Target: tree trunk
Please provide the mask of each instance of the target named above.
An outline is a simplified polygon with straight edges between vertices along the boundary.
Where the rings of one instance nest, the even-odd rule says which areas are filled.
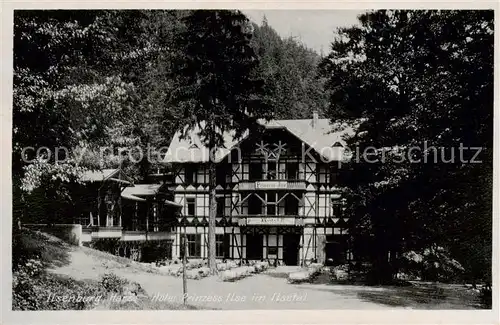
[[[211,274],[215,274],[217,272],[216,263],[216,236],[215,232],[216,228],[216,213],[217,209],[216,202],[216,175],[215,164],[212,160],[209,163],[209,209],[208,232],[208,266],[210,269]]]
[[[183,252],[182,259],[183,273],[182,277],[183,285],[183,302],[185,306],[187,302],[187,278],[186,274],[187,254],[187,244],[186,227],[184,227],[184,233],[182,239],[182,245],[184,253]]]

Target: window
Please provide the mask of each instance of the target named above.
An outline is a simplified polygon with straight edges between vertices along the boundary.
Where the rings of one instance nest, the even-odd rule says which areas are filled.
[[[201,234],[188,234],[187,237],[187,244],[188,252],[187,256],[192,257],[201,257]]]
[[[292,180],[298,179],[298,163],[296,162],[289,162],[291,163],[287,163],[286,168],[287,175],[287,179]]]
[[[226,170],[225,166],[217,166],[216,171],[216,184],[224,186],[226,183]]]
[[[217,234],[216,237],[216,257],[219,258],[228,258],[229,256],[229,234]]]
[[[267,194],[267,215],[276,215],[276,197],[277,193],[275,192],[270,192],[268,193]]]
[[[322,183],[329,183],[330,169],[328,165],[326,164],[317,164],[317,182]]]
[[[196,209],[195,198],[186,198],[187,211],[187,215],[190,216],[194,216],[195,214]]]
[[[333,199],[331,200],[332,212],[332,217],[335,218],[340,218],[341,216],[341,207],[342,207],[340,199]]]
[[[267,215],[276,215],[276,205],[274,204],[268,204],[267,209]]]
[[[253,181],[256,180],[261,180],[262,178],[262,164],[259,162],[251,162],[249,165],[249,180]]]
[[[285,214],[288,215],[298,215],[298,200],[294,197],[291,195],[290,195],[285,198]]]
[[[196,167],[192,165],[186,165],[185,170],[185,183],[187,184],[191,184],[195,183],[196,169]]]
[[[251,215],[257,215],[262,214],[262,201],[258,198],[256,196],[252,195],[253,196],[250,196],[247,202],[248,202],[248,213]]]
[[[277,175],[277,166],[276,161],[268,161],[267,168],[267,180],[275,180]]]
[[[222,197],[218,197],[216,198],[217,204],[217,216],[224,216],[225,208],[225,199],[222,195]]]
[[[149,227],[148,231],[152,231],[154,232],[159,231],[159,212],[158,205],[157,203],[153,203],[152,207],[151,212],[153,218],[152,219],[149,223]]]
[[[336,167],[332,167],[330,171],[330,185],[336,185],[338,183],[339,173],[339,169]]]

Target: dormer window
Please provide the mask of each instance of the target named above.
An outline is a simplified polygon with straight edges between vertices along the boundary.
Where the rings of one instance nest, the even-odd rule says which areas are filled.
[[[268,161],[267,166],[267,180],[276,180],[277,176],[277,162],[275,161]]]
[[[253,181],[262,179],[262,164],[259,162],[251,162],[249,165],[249,180]]]
[[[194,143],[190,145],[189,149],[199,149],[198,145]]]
[[[293,180],[298,179],[298,173],[299,169],[298,162],[288,162],[286,165],[286,171],[287,179],[289,180]]]

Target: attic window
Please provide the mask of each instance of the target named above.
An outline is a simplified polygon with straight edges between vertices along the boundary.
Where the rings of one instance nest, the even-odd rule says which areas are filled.
[[[343,145],[341,143],[337,141],[338,142],[336,142],[331,146],[334,147],[343,147]]]
[[[189,148],[190,149],[199,149],[198,145],[196,144],[191,144]]]

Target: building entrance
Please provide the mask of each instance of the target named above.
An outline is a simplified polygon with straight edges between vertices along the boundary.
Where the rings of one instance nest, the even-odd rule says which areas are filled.
[[[260,234],[247,234],[246,237],[246,258],[249,260],[261,260],[263,256],[263,236]]]
[[[283,261],[285,265],[298,265],[299,254],[300,234],[283,234]]]

